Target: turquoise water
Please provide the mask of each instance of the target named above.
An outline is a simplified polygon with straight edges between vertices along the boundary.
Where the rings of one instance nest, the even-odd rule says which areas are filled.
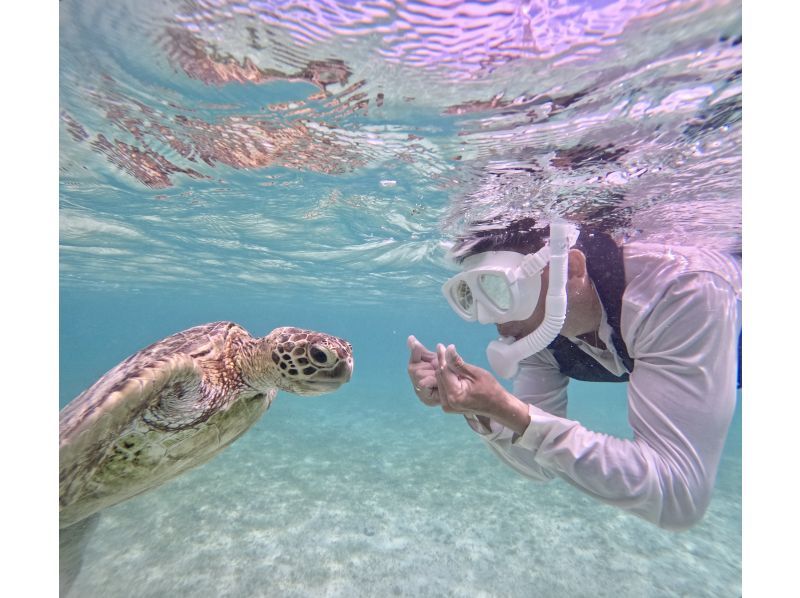
[[[426,342],[455,342],[467,357],[486,367],[482,351],[491,334],[477,326],[466,326],[443,306],[423,309],[401,300],[394,308],[328,308],[315,297],[277,294],[273,300],[259,301],[220,292],[193,298],[165,290],[162,294],[61,293],[61,402],[68,400],[108,368],[145,343],[195,323],[230,317],[257,334],[287,323],[308,325],[340,335],[353,342],[356,366],[354,380],[331,395],[305,399],[282,393],[257,425],[216,459],[152,492],[106,510],[87,547],[84,564],[70,596],[608,596],[735,596],[741,591],[741,409],[732,424],[711,506],[701,524],[683,533],[667,532],[592,500],[565,483],[535,484],[515,474],[495,459],[460,418],[423,407],[410,392],[405,374],[405,337],[412,332]],[[593,429],[628,438],[625,385],[570,384],[570,416]]]
[[[303,398],[281,393],[261,421],[217,458],[156,490],[106,510],[90,539],[70,596],[488,596],[739,596],[741,592],[741,406],[736,410],[709,511],[699,525],[682,533],[667,532],[590,499],[562,481],[534,485],[498,462],[461,418],[424,407],[413,395],[406,378],[406,337],[412,333],[426,344],[454,343],[466,359],[487,368],[484,352],[494,328],[467,324],[450,312],[438,288],[453,268],[444,260],[448,242],[469,220],[496,215],[560,216],[606,226],[617,238],[685,242],[741,251],[741,6],[730,2],[414,3],[326,2],[69,2],[60,2],[60,246],[59,395],[61,407],[129,354],[176,331],[214,320],[234,320],[258,336],[286,324],[325,331],[352,342],[356,368],[352,381],[331,395]],[[570,416],[592,429],[628,438],[625,386],[570,383]]]

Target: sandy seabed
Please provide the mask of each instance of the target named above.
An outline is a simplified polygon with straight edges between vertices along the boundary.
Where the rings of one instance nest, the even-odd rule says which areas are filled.
[[[322,399],[298,400],[282,394],[258,425],[216,459],[152,492],[105,511],[85,551],[83,567],[68,597],[257,597],[530,597],[534,596],[609,597],[685,596],[718,598],[741,595],[741,445],[729,440],[711,506],[702,522],[686,532],[668,532],[608,506],[593,501],[561,480],[537,485],[502,465],[459,418],[414,404],[404,393],[394,409],[389,398],[378,404],[345,393],[334,410]]]

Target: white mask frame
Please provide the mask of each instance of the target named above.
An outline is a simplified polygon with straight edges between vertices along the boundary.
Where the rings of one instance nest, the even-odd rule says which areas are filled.
[[[550,263],[549,281],[545,304],[545,316],[540,326],[526,336],[516,341],[512,338],[506,337],[490,342],[487,348],[487,357],[492,368],[500,377],[510,378],[516,375],[520,361],[542,350],[554,340],[563,326],[566,317],[567,297],[566,292],[568,253],[577,240],[579,232],[576,226],[558,219],[550,224],[550,237],[548,244],[533,254],[524,255],[514,252],[498,251],[478,254],[464,261],[467,270],[446,281],[442,288],[443,293],[454,311],[465,320],[499,324],[504,322],[527,319],[532,314],[538,302],[541,285],[541,270]],[[503,278],[507,286],[509,304],[506,310],[496,303],[480,282],[481,276],[489,274]],[[459,299],[465,284],[471,294],[472,304],[465,307]]]
[[[550,255],[549,247],[545,246],[534,254],[524,255],[511,251],[490,251],[471,256],[463,262],[464,271],[452,277],[442,285],[442,292],[455,313],[467,321],[477,321],[483,324],[495,323],[496,324],[525,319],[530,316],[537,304],[541,287],[541,272],[548,263]]]

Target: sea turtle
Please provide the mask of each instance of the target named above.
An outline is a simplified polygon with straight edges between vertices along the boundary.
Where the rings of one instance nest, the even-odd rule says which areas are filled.
[[[330,392],[350,380],[353,368],[352,347],[347,341],[325,334],[291,327],[277,328],[263,338],[255,338],[234,322],[214,322],[184,330],[144,348],[117,365],[66,406],[60,413],[60,524],[63,542],[76,547],[91,525],[88,518],[99,511],[151,489],[212,458],[248,430],[270,406],[278,390],[300,395],[315,395]]]

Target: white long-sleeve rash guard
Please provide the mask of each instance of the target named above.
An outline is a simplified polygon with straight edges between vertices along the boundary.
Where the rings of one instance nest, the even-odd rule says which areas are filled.
[[[668,529],[686,529],[700,520],[709,503],[719,461],[736,403],[737,343],[741,325],[741,269],[736,259],[710,250],[637,243],[631,243],[623,248],[626,284],[621,313],[621,333],[635,364],[628,383],[628,418],[634,434],[634,440],[616,438],[592,431],[566,417],[568,377],[561,373],[553,355],[547,349],[523,361],[513,387],[514,396],[529,404],[531,422],[521,437],[493,420],[489,430],[472,417],[466,418],[472,427],[503,461],[530,479],[545,481],[559,476],[588,494]],[[609,350],[600,351],[575,338],[569,339],[618,376],[626,371],[614,349],[604,312],[599,336]]]

